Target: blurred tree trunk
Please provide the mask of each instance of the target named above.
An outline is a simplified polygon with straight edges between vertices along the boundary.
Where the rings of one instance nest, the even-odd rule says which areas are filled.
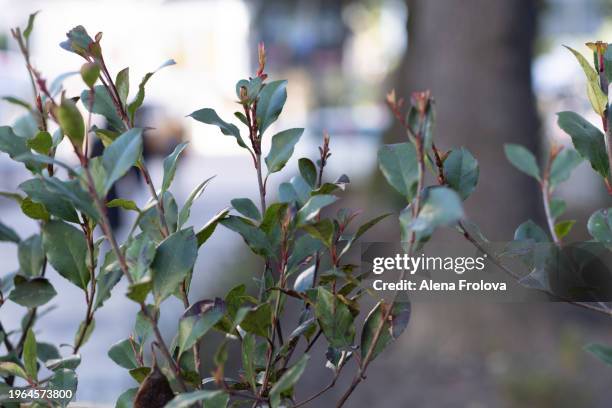
[[[408,49],[393,85],[398,93],[406,97],[414,90],[430,89],[436,101],[437,110],[436,137],[438,146],[445,150],[454,146],[466,146],[480,162],[480,183],[475,193],[466,203],[467,214],[493,239],[508,240],[517,225],[528,218],[540,217],[540,203],[534,181],[515,170],[506,161],[503,151],[503,143],[520,143],[536,153],[538,149],[538,121],[531,83],[531,60],[536,32],[537,2],[520,0],[407,0],[409,13],[408,32]],[[395,140],[402,138],[402,133],[396,130],[388,138]]]

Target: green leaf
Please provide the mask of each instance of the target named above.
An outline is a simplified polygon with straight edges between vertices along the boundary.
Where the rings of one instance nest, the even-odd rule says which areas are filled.
[[[99,309],[107,299],[109,299],[111,295],[111,291],[114,287],[120,280],[123,275],[122,271],[119,269],[113,269],[106,271],[98,273],[97,282],[97,288],[95,301],[93,305],[94,310]]]
[[[196,391],[178,394],[169,403],[165,405],[165,408],[187,408],[191,407],[198,402],[204,402],[204,406],[207,408],[225,408],[229,401],[229,395],[220,390],[216,391],[202,390]]]
[[[601,209],[592,214],[588,221],[587,226],[590,235],[596,240],[605,244],[612,244],[612,207],[607,209]]]
[[[224,209],[219,212],[200,229],[196,235],[197,239],[198,247],[202,246],[214,232],[217,226],[221,220],[225,219],[228,213],[229,213],[229,209]]]
[[[125,68],[118,72],[116,78],[115,83],[120,100],[123,105],[125,105],[128,97],[129,91],[129,68]]]
[[[95,328],[95,320],[93,318],[89,324],[85,321],[81,322],[75,334],[74,341],[75,345],[82,337],[81,345],[84,345],[89,339]]]
[[[102,158],[103,166],[107,173],[107,177],[104,189],[107,193],[115,182],[125,175],[130,168],[135,165],[140,158],[142,153],[142,133],[143,129],[137,128],[133,128],[124,133],[110,145],[105,149]]]
[[[604,136],[602,132],[579,115],[573,112],[561,112],[557,114],[558,116],[558,126],[570,136],[577,152],[585,159],[589,161],[593,169],[605,178],[609,176],[609,164],[605,145]]]
[[[26,139],[15,134],[12,128],[7,126],[0,126],[0,151],[7,153],[12,159],[14,159],[27,153],[29,153],[29,149],[26,145]]]
[[[598,80],[598,74],[596,70],[592,67],[588,61],[582,54],[570,47],[564,45],[564,47],[568,49],[575,56],[582,68],[588,80]]]
[[[266,165],[268,169],[268,173],[272,173],[280,171],[286,164],[293,154],[294,148],[303,133],[304,129],[298,128],[292,128],[279,132],[272,137],[272,144],[269,152],[265,159]]]
[[[587,81],[587,95],[593,109],[599,116],[605,117],[606,110],[607,108],[608,98],[601,88],[598,80],[596,81]]]
[[[140,234],[127,244],[127,249],[125,253],[125,257],[128,264],[130,274],[135,281],[139,281],[146,276],[147,273],[155,255],[155,242],[146,234]],[[109,257],[111,255],[114,262],[116,258],[112,252],[108,252]],[[120,269],[117,264],[114,269]]]
[[[303,234],[295,240],[293,249],[290,254],[287,266],[288,273],[292,273],[296,267],[307,260],[308,258],[313,257],[316,252],[324,248],[322,241],[308,234]]]
[[[234,209],[246,217],[257,221],[261,220],[261,214],[259,210],[253,202],[253,201],[247,198],[238,198],[231,200],[231,204]]]
[[[80,365],[81,359],[80,355],[71,355],[63,358],[59,357],[55,359],[48,360],[45,365],[49,369],[55,371],[59,369],[67,369],[74,370]]]
[[[78,222],[79,220],[76,212],[71,203],[63,198],[63,195],[49,189],[46,183],[40,179],[36,178],[25,181],[18,187],[25,192],[33,201],[43,204],[49,213],[64,220],[71,222]]]
[[[595,112],[602,116],[607,106],[607,97],[601,89],[599,82],[599,76],[597,72],[589,63],[584,56],[575,50],[568,46],[563,46],[566,48],[575,56],[582,68],[587,78],[587,93],[590,101]]]
[[[20,205],[23,200],[23,197],[18,193],[14,193],[6,191],[0,191],[0,196],[13,201]]]
[[[253,392],[255,393],[257,390],[256,376],[255,363],[255,356],[256,340],[254,336],[250,333],[246,333],[243,337],[241,347],[242,355],[242,361],[243,367],[245,374],[246,379],[250,385]]]
[[[84,56],[88,55],[89,46],[94,42],[83,26],[79,25],[70,30],[66,35],[68,39],[59,45],[64,49],[76,53],[79,55]]]
[[[178,339],[177,343],[179,348],[179,356],[192,347],[212,328],[220,321],[224,314],[224,303],[220,298],[213,300],[205,300],[194,303],[190,308],[185,311],[179,322]]]
[[[302,227],[305,231],[313,237],[321,241],[325,246],[329,248],[332,246],[332,242],[334,235],[335,230],[333,222],[329,219],[324,219],[322,220],[311,224],[307,224]]]
[[[46,154],[50,151],[53,146],[52,138],[49,132],[43,131],[39,131],[33,138],[26,141],[26,146],[31,149],[41,154]]]
[[[192,227],[172,234],[161,243],[157,249],[155,257],[151,266],[151,272],[153,280],[153,292],[156,298],[158,304],[173,293],[174,293],[184,279],[188,277],[195,263],[197,255],[197,241]]]
[[[22,306],[30,308],[37,307],[45,304],[53,298],[57,293],[49,281],[44,278],[41,277],[28,280],[24,280],[16,283],[14,288],[9,295],[9,299]]]
[[[596,357],[601,361],[608,365],[612,365],[612,347],[600,344],[592,343],[585,346],[585,350],[592,354]]]
[[[321,209],[333,203],[337,200],[337,196],[322,194],[320,195],[316,195],[310,198],[298,212],[296,216],[297,224],[300,225],[310,221],[314,219],[319,213]]]
[[[604,54],[604,73],[608,82],[612,81],[612,47],[608,46]]]
[[[263,337],[267,336],[268,329],[271,325],[272,313],[272,306],[268,303],[264,303],[250,310],[246,315],[240,324],[241,328],[247,332]]]
[[[129,374],[139,383],[141,383],[144,381],[151,371],[151,367],[140,367],[133,369],[129,370]]]
[[[145,315],[141,309],[137,314],[137,315],[134,327],[134,334],[136,339],[140,344],[144,344],[149,337],[149,336],[153,334],[154,330],[150,320]],[[150,316],[154,316],[154,319],[157,320],[156,316],[158,313],[153,305],[146,305],[147,312]]]
[[[83,232],[72,226],[62,221],[53,220],[45,224],[43,228],[43,245],[49,262],[55,269],[61,275],[85,291],[90,278],[85,262],[87,251],[87,244]]]
[[[0,374],[7,377],[10,376],[14,376],[22,378],[27,379],[28,377],[26,373],[22,367],[17,364],[13,362],[8,362],[0,362]]]
[[[436,228],[442,226],[452,226],[465,216],[464,215],[461,199],[455,191],[445,187],[436,187],[428,190],[424,198],[424,202],[416,219],[411,223],[410,227],[413,231],[431,233]]]
[[[270,243],[264,232],[253,225],[251,222],[244,218],[236,216],[230,216],[219,221],[220,224],[229,229],[240,234],[245,242],[255,254],[262,256],[267,256],[271,251]]]
[[[381,300],[372,310],[366,318],[361,336],[361,357],[363,361],[369,353],[371,347],[370,361],[374,360],[393,340],[398,338],[408,325],[411,313],[411,306],[409,302],[394,302],[392,308],[390,315],[390,323],[388,319],[383,324],[382,320],[389,306]],[[377,342],[373,345],[375,335],[382,323],[383,325],[382,330]]]
[[[23,347],[23,358],[25,370],[29,378],[35,381],[37,380],[38,371],[37,362],[37,348],[35,336],[32,330],[33,329],[29,329],[26,335],[25,341]]]
[[[193,202],[199,198],[209,183],[215,176],[212,176],[201,183],[191,192],[179,214],[178,219],[178,229],[182,228],[188,220]]]
[[[239,310],[245,302],[257,303],[257,300],[246,294],[246,284],[240,284],[230,290],[227,294],[224,300],[228,315],[233,318],[236,316]]]
[[[137,94],[133,101],[129,103],[127,109],[130,120],[133,124],[136,111],[143,104],[145,96],[145,87],[148,82],[153,75],[163,68],[169,66],[177,64],[174,60],[170,59],[165,62],[159,67],[155,71],[147,73],[140,82]]]
[[[53,344],[42,342],[37,342],[38,359],[44,362],[55,359],[60,359],[61,357],[57,348]]]
[[[95,84],[99,77],[100,73],[100,67],[97,63],[93,62],[89,62],[82,65],[80,71],[81,77],[84,82],[88,88],[92,88]]]
[[[532,240],[537,243],[542,243],[549,242],[549,238],[545,231],[531,220],[528,220],[519,226],[516,230],[514,234],[514,240],[519,241]]]
[[[224,135],[231,136],[235,137],[238,145],[248,150],[248,148],[241,136],[238,128],[233,124],[223,121],[213,109],[208,108],[204,108],[194,112],[189,115],[194,119],[205,124],[214,125],[218,127]]]
[[[352,344],[355,334],[355,327],[353,323],[353,317],[347,305],[342,302],[333,294],[320,285],[317,290],[317,299],[315,309],[315,314],[318,320],[323,333],[332,347],[341,348],[348,347]]]
[[[18,98],[10,96],[6,96],[1,98],[0,99],[1,99],[10,103],[24,108],[29,111],[33,108],[26,102]]]
[[[86,214],[90,218],[94,220],[99,220],[99,214],[93,205],[91,198],[83,189],[79,181],[77,180],[62,181],[55,177],[46,177],[42,179],[45,186],[45,189],[56,196],[68,201],[80,211]]]
[[[29,15],[28,22],[26,27],[23,32],[23,37],[28,41],[33,29],[34,25],[35,18],[39,12],[40,11],[37,11]]]
[[[258,95],[261,89],[262,85],[262,80],[260,77],[256,77],[249,80],[243,79],[237,82],[235,87],[236,89],[236,95],[239,100],[242,98],[241,93],[241,88],[245,88],[247,92],[246,99],[249,103],[253,102]]]
[[[271,203],[266,210],[259,228],[264,233],[269,244],[270,257],[276,257],[280,250],[281,234],[281,225],[287,214],[288,205],[285,203]]]
[[[270,391],[271,408],[277,408],[280,406],[281,398],[281,394],[294,386],[303,374],[309,359],[309,355],[304,354],[296,364],[287,370],[273,386]]]
[[[162,186],[162,192],[167,191],[170,187],[174,179],[176,171],[178,158],[182,152],[187,146],[189,142],[183,142],[176,146],[175,150],[169,156],[164,159],[163,166],[164,172]]]
[[[365,223],[360,226],[355,234],[350,238],[345,246],[342,250],[339,256],[342,257],[351,247],[354,243],[356,241],[364,234],[370,229],[387,217],[391,215],[391,213],[387,213],[379,216]]]
[[[558,223],[554,225],[555,232],[557,236],[561,239],[568,235],[572,228],[576,222],[575,220],[567,220]]]
[[[523,146],[515,144],[505,144],[504,147],[505,154],[508,160],[519,170],[539,180],[541,179],[540,174],[540,170],[537,164],[535,156]]]
[[[391,213],[388,213],[381,215],[374,218],[365,223],[360,226],[355,234],[353,239],[354,241],[358,239],[369,230],[381,221],[391,215],[393,215]]]
[[[163,240],[163,237],[161,233],[162,228],[160,222],[160,218],[156,202],[151,200],[143,209],[139,219],[138,224],[142,231],[151,237],[154,241],[159,242]],[[165,218],[169,231],[173,232],[177,230],[178,214],[178,208],[175,200],[172,194],[168,191],[166,191],[161,198],[165,214]]]
[[[69,138],[73,145],[80,149],[82,146],[85,134],[85,126],[83,118],[76,105],[75,102],[70,99],[64,98],[62,101],[55,114],[63,133]]]
[[[268,127],[275,121],[276,121],[282,110],[286,100],[287,96],[286,88],[287,84],[287,80],[280,80],[265,84],[259,94],[256,111],[256,119],[259,126],[260,133],[263,134]]]
[[[129,210],[134,211],[140,213],[141,211],[133,200],[121,199],[122,198],[117,198],[107,202],[106,207],[111,208],[119,207],[125,210]]]
[[[570,176],[572,171],[582,162],[582,158],[580,156],[574,149],[564,148],[555,158],[552,163],[549,178],[550,183],[553,187],[567,180]]]
[[[279,187],[279,201],[286,203],[296,202],[299,206],[303,206],[310,197],[312,191],[310,187],[303,177],[299,176],[295,176],[291,178],[289,183],[281,183]]]
[[[294,283],[294,290],[297,292],[305,292],[313,287],[314,277],[314,273],[316,269],[316,265],[312,265],[298,275]]]
[[[299,158],[298,165],[300,173],[303,178],[313,190],[316,186],[318,177],[316,167],[314,163],[310,159],[306,158]]]
[[[407,143],[390,144],[382,146],[378,152],[378,158],[379,168],[390,185],[409,201],[413,199],[416,192],[416,188],[418,183],[418,163],[416,151],[413,144]]]
[[[101,129],[94,125],[93,125],[91,129],[101,141],[104,147],[108,147],[115,139],[119,137],[120,133],[118,132],[107,129]]]
[[[66,398],[54,399],[57,401],[64,407],[68,405],[68,404],[76,394],[77,385],[78,383],[76,374],[73,370],[65,369],[60,369],[54,372],[54,376],[50,379],[48,384],[50,389],[55,390],[70,390],[71,392],[66,394],[71,396]]]
[[[21,116],[16,119],[13,124],[13,129],[16,135],[20,137],[25,140],[33,138],[39,130],[39,125],[37,120],[35,116],[29,113]]]
[[[566,209],[566,204],[564,200],[560,199],[553,199],[550,201],[550,205],[551,215],[553,219],[556,219],[564,213]]]
[[[445,178],[449,186],[458,193],[463,200],[470,196],[475,189],[478,182],[479,174],[479,168],[478,163],[469,151],[463,148],[453,150],[444,161],[444,172]]]
[[[33,235],[25,240],[20,242],[18,246],[18,257],[21,273],[31,277],[36,277],[41,273],[44,260],[44,253],[42,245],[42,239],[40,235]]]
[[[27,196],[20,204],[20,208],[24,214],[30,218],[35,220],[39,220],[48,221],[50,217],[44,205],[33,201]]]
[[[105,118],[112,129],[119,131],[123,131],[125,128],[125,124],[119,115],[110,95],[103,85],[98,85],[93,88],[93,106],[91,98],[92,92],[89,90],[84,90],[81,94],[81,99],[85,108],[92,113],[101,115]]]
[[[130,285],[126,294],[128,298],[138,303],[143,303],[151,290],[152,286],[151,278],[147,277],[140,281]]]
[[[130,339],[125,339],[116,343],[109,349],[108,354],[109,358],[118,365],[129,370],[139,367],[138,360],[134,350],[138,350],[139,345],[130,341]]]
[[[0,223],[0,241],[19,243],[20,242],[20,238],[14,230],[1,222]]]
[[[138,388],[131,388],[122,393],[119,397],[116,403],[115,408],[133,408],[133,402],[135,397],[138,390]]]

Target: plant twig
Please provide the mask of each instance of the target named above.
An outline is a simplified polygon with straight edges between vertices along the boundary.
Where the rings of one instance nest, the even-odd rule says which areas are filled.
[[[560,246],[561,244],[561,240],[555,229],[555,224],[550,205],[551,196],[550,179],[550,172],[552,163],[557,155],[560,151],[559,149],[552,149],[548,159],[546,167],[545,167],[540,185],[547,224],[551,236],[555,245]]]
[[[506,273],[518,281],[522,277],[510,269],[501,262],[498,257],[478,242],[467,230],[463,222],[459,221],[459,226],[462,231],[464,237],[475,246],[478,250],[487,255],[487,258]],[[555,298],[560,301],[593,311],[612,317],[612,310],[605,308],[601,308],[589,303],[574,301],[557,295],[544,289],[539,289],[535,288],[539,291]]]
[[[268,349],[268,357],[264,373],[264,377],[261,388],[260,387],[259,397],[262,397],[267,388],[271,373],[274,365],[273,360],[275,338],[278,332],[279,336],[279,347],[282,347],[284,343],[280,329],[279,322],[279,317],[281,309],[281,302],[283,294],[282,290],[285,288],[286,280],[286,268],[289,256],[288,245],[288,232],[290,220],[290,216],[285,214],[285,218],[282,220],[281,227],[281,242],[279,270],[279,286],[281,290],[278,291],[275,302],[274,312],[272,316],[271,338]]]
[[[121,269],[131,285],[135,282],[130,273],[125,256],[119,247],[111,228],[106,213],[106,209],[95,188],[95,184],[87,162],[76,148],[75,151],[82,161],[84,172],[87,178],[87,188],[96,208],[100,214],[100,225],[118,260]],[[157,322],[154,317],[149,312],[144,302],[139,302],[140,307],[143,314],[150,322],[159,347],[168,363],[172,368],[178,384],[182,391],[186,391],[187,387],[180,375],[180,368],[177,363],[173,358],[159,330]]]
[[[375,332],[370,345],[365,356],[360,363],[358,370],[349,387],[341,397],[336,406],[338,408],[343,406],[357,387],[363,380],[368,367],[371,361],[385,326],[391,316],[394,304],[398,296],[399,292],[396,291],[389,305],[381,303],[382,312],[381,320]],[[416,145],[418,165],[418,173],[417,190],[416,195],[412,204],[412,216],[414,220],[419,215],[424,187],[425,167],[425,157],[424,144],[422,138],[422,134],[420,131],[414,136],[414,141]],[[413,254],[416,242],[416,232],[412,231],[410,243],[408,251],[409,255]],[[398,281],[404,280],[405,271],[403,268]],[[420,126],[422,129],[422,119]]]
[[[14,349],[14,347],[12,343],[9,338],[8,334],[5,329],[1,322],[0,323],[0,332],[4,334],[3,339],[3,343],[4,343],[8,353],[11,354]]]
[[[100,78],[112,101],[117,111],[121,118],[126,129],[132,129],[134,125],[133,121],[130,121],[124,106],[119,96],[116,86],[108,70],[103,58],[100,58],[100,65],[103,74]],[[169,229],[167,223],[163,202],[163,198],[160,200],[148,170],[143,162],[138,162],[137,167],[142,175],[156,205],[158,213],[162,235],[165,239],[169,234]]]
[[[605,135],[605,142],[607,155],[609,163],[609,176],[605,179],[606,183],[607,190],[610,195],[612,195],[612,130],[610,124],[609,124],[606,130]]]
[[[347,362],[343,362],[336,370],[332,379],[330,383],[325,387],[316,393],[311,396],[300,402],[295,404],[292,408],[298,408],[305,405],[318,398],[324,394],[336,385],[336,383],[340,376],[342,370],[346,363]]]

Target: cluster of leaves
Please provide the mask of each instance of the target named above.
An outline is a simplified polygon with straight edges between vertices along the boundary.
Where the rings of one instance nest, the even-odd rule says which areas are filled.
[[[49,87],[45,77],[31,65],[28,40],[33,28],[35,13],[24,31],[13,29],[13,36],[21,49],[31,81],[34,99],[32,104],[12,97],[5,100],[23,107],[27,113],[13,126],[0,126],[0,151],[29,170],[31,178],[19,185],[20,192],[1,194],[17,203],[25,216],[38,221],[40,232],[24,239],[7,225],[0,223],[0,240],[17,244],[19,271],[4,276],[0,282],[0,307],[8,300],[27,309],[21,328],[10,331],[0,325],[0,339],[7,352],[0,358],[0,401],[4,407],[19,406],[6,398],[11,387],[76,391],[81,348],[95,332],[95,316],[121,279],[127,280],[126,296],[140,307],[132,333],[109,348],[108,357],[128,371],[138,385],[124,392],[117,402],[117,407],[205,407],[305,405],[333,387],[345,367],[354,360],[357,367],[354,381],[337,406],[341,406],[364,376],[368,364],[408,326],[411,305],[406,301],[378,302],[360,324],[360,300],[367,292],[361,282],[367,277],[345,259],[358,239],[387,215],[379,216],[353,229],[359,212],[341,208],[332,217],[323,217],[322,212],[336,202],[350,180],[345,175],[333,182],[324,181],[324,168],[331,155],[329,137],[325,134],[317,163],[307,158],[298,159],[299,174],[279,185],[278,202],[266,204],[267,179],[287,166],[304,129],[286,129],[271,136],[271,148],[262,160],[262,140],[282,112],[287,96],[287,81],[267,81],[264,46],[259,47],[259,68],[255,76],[236,83],[236,98],[241,110],[234,115],[249,131],[244,139],[238,126],[221,119],[213,109],[201,109],[189,115],[195,120],[218,127],[223,134],[232,136],[253,160],[260,194],[259,207],[249,198],[237,198],[199,229],[187,226],[191,207],[211,179],[203,180],[180,207],[170,191],[178,161],[186,145],[181,143],[164,161],[162,187],[156,190],[142,157],[144,129],[135,127],[134,116],[145,100],[145,87],[154,72],[145,75],[131,99],[128,67],[111,76],[101,47],[102,32],[92,38],[81,25],[69,31],[61,47],[85,59],[79,73],[86,88],[78,96],[67,96],[59,82]],[[190,301],[190,285],[199,249],[210,238],[219,224],[239,234],[254,254],[262,258],[261,271],[255,271],[259,295],[251,296],[244,284],[235,287],[223,298]],[[54,271],[82,291],[85,316],[65,354],[55,346],[36,339],[35,324],[49,309],[48,304],[57,296],[47,269]],[[309,361],[309,351],[319,340],[327,342],[327,353],[320,357],[331,371],[330,385],[301,402],[295,402],[294,389]],[[105,198],[112,186],[133,167],[141,172],[152,197],[142,209],[132,200]],[[436,213],[436,203],[455,192],[442,188],[430,193],[414,226],[422,237],[438,224],[451,222]],[[165,343],[157,324],[165,299],[180,298],[185,308],[172,343]],[[110,206],[138,214],[124,241],[117,240],[106,213]],[[213,331],[225,334],[217,351],[201,355],[202,340]],[[55,158],[59,143],[70,144],[80,165],[74,167]],[[243,366],[236,372],[226,372],[225,364],[232,346],[241,348]],[[101,156],[91,158],[90,135],[95,134],[105,145]],[[34,406],[67,406],[71,395],[63,399],[35,401]],[[387,164],[405,173],[405,166],[391,147]],[[109,126],[105,130],[91,125],[92,115],[103,115]],[[410,197],[416,192],[411,180],[404,180],[403,187]],[[211,374],[203,375],[204,358],[215,366]],[[297,319],[288,309],[301,309]]]
[[[566,202],[553,196],[557,187],[569,178],[572,172],[583,160],[587,160],[595,172],[602,177],[608,192],[612,195],[612,125],[608,99],[608,86],[612,78],[612,49],[604,42],[586,44],[594,51],[594,67],[578,52],[570,48],[585,72],[587,79],[587,93],[594,111],[602,118],[603,132],[575,112],[562,112],[558,113],[558,124],[571,138],[575,149],[553,145],[544,164],[540,166],[534,155],[523,146],[512,144],[504,145],[505,154],[512,165],[537,181],[540,187],[547,224],[546,230],[530,219],[517,227],[512,242],[501,251],[496,251],[477,226],[467,220],[463,212],[462,203],[476,188],[479,171],[477,160],[463,147],[444,152],[437,148],[431,137],[433,106],[427,93],[413,93],[411,106],[406,114],[402,112],[403,100],[397,100],[394,91],[388,95],[388,102],[397,119],[406,131],[409,141],[398,144],[383,146],[379,152],[380,169],[390,184],[410,202],[399,218],[404,242],[408,242],[407,251],[413,251],[427,241],[437,226],[452,226],[478,249],[488,255],[488,259],[526,287],[544,292],[553,298],[610,316],[612,311],[605,303],[579,302],[555,292],[550,285],[549,276],[562,266],[565,257],[563,240],[575,224],[576,220],[559,220],[566,208]],[[587,244],[596,244],[603,248],[612,249],[612,208],[598,210],[587,220],[587,228],[593,240]],[[528,268],[529,274],[525,276],[510,269],[503,262],[503,256],[518,256]],[[608,364],[612,363],[612,347],[592,343],[586,348]],[[430,169],[438,183],[434,186],[425,186],[423,181],[426,169]]]
[[[267,205],[267,182],[270,176],[282,170],[287,164],[304,129],[287,129],[272,135],[270,150],[262,160],[262,141],[267,135],[266,131],[279,117],[287,97],[286,81],[266,81],[264,47],[259,45],[259,69],[254,77],[241,80],[236,84],[237,103],[241,109],[233,114],[248,130],[248,139],[243,138],[237,125],[222,120],[214,110],[207,108],[193,112],[190,116],[195,120],[218,127],[223,134],[234,137],[238,145],[249,153],[256,171],[260,195],[260,208],[248,198],[237,198],[231,201],[233,211],[218,223],[240,235],[253,253],[262,258],[262,270],[256,279],[259,290],[257,298],[246,295],[244,285],[234,288],[223,301],[227,312],[210,323],[228,334],[217,355],[223,355],[228,342],[237,339],[241,344],[243,366],[239,377],[225,377],[221,360],[211,380],[220,385],[231,395],[254,400],[256,405],[278,407],[286,401],[297,407],[309,403],[332,387],[349,361],[356,360],[359,382],[368,364],[394,339],[406,328],[410,314],[410,303],[398,302],[391,305],[380,300],[365,319],[359,341],[357,334],[360,300],[367,292],[362,282],[368,274],[357,272],[356,266],[346,262],[346,256],[359,238],[388,214],[377,217],[361,225],[353,232],[348,232],[359,213],[342,207],[330,218],[322,217],[322,210],[338,201],[338,196],[350,181],[345,175],[332,182],[324,182],[324,169],[330,156],[329,137],[325,134],[317,163],[305,157],[298,160],[298,174],[278,186],[278,201]],[[314,395],[296,403],[293,390],[310,359],[309,352],[320,338],[327,343],[326,365],[332,372],[330,384]],[[292,321],[287,309],[300,309],[299,318]],[[302,338],[306,349],[293,358]],[[337,403],[344,405],[345,398]]]
[[[553,243],[552,250],[536,256],[532,253],[530,261],[533,265],[533,272],[523,280],[526,285],[550,292],[550,285],[542,271],[546,271],[547,257],[559,255],[565,237],[577,221],[573,220],[558,221],[566,208],[566,203],[561,199],[552,197],[556,187],[570,177],[572,171],[584,160],[588,161],[595,173],[602,178],[608,192],[612,196],[612,119],[608,101],[608,88],[612,75],[612,50],[606,42],[586,43],[592,51],[594,66],[583,55],[570,47],[566,47],[576,58],[586,76],[587,95],[594,112],[601,118],[603,132],[576,112],[565,111],[558,113],[558,126],[571,138],[574,149],[552,145],[547,160],[543,166],[539,166],[534,155],[522,146],[506,145],[505,150],[507,158],[516,168],[537,180],[540,186],[548,231],[530,220],[520,225],[515,232],[515,241],[541,243]],[[589,217],[586,226],[592,238],[592,242],[612,250],[612,208],[604,208],[596,211]],[[592,343],[585,348],[608,364],[612,363],[612,347]],[[603,303],[598,304],[603,307],[594,310],[610,315],[612,311]]]

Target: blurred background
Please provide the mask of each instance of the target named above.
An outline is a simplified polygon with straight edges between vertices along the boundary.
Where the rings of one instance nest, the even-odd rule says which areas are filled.
[[[255,73],[257,43],[264,40],[268,54],[267,70],[273,78],[288,78],[288,102],[275,128],[306,127],[306,133],[293,158],[314,154],[325,129],[332,135],[329,180],[345,172],[352,180],[344,205],[363,208],[366,216],[402,206],[384,184],[375,164],[379,144],[404,139],[385,106],[385,94],[392,88],[407,98],[414,90],[431,89],[437,103],[436,141],[443,150],[460,144],[469,148],[480,161],[481,177],[478,189],[465,205],[468,214],[491,240],[510,240],[515,227],[528,218],[542,220],[541,204],[534,181],[511,168],[503,156],[503,143],[521,143],[541,155],[552,144],[571,144],[556,125],[556,111],[575,110],[597,123],[586,97],[584,77],[573,56],[561,46],[567,44],[586,54],[585,41],[612,39],[612,2],[605,0],[360,0],[328,1],[318,0],[68,1],[0,0],[0,96],[12,95],[29,101],[32,91],[21,57],[8,29],[26,25],[28,13],[41,9],[31,39],[33,64],[49,82],[62,77],[69,96],[81,92],[81,77],[69,74],[80,69],[81,59],[57,46],[71,27],[81,24],[92,34],[104,32],[102,44],[112,75],[129,65],[132,94],[141,77],[171,57],[178,63],[157,73],[147,86],[146,107],[138,122],[154,128],[146,138],[147,161],[157,185],[161,179],[163,158],[181,140],[191,141],[172,190],[180,204],[203,178],[218,175],[192,210],[192,222],[198,228],[235,197],[257,198],[255,175],[249,156],[216,130],[184,117],[196,109],[213,106],[223,118],[230,119],[235,106],[234,82]],[[612,343],[612,321],[560,304],[472,305],[416,304],[408,331],[370,367],[368,379],[357,390],[347,406],[362,407],[610,407],[612,371],[581,350],[584,344],[593,341]],[[121,392],[137,383],[105,355],[110,345],[128,336],[137,306],[123,297],[121,284],[97,315],[95,333],[82,350],[77,401],[111,407]],[[200,251],[191,300],[218,296],[259,269],[238,236],[221,228]],[[82,293],[55,275],[51,278],[60,295],[53,300],[54,310],[37,324],[39,340],[69,344],[85,311]],[[581,165],[559,193],[568,203],[568,218],[579,220],[569,239],[586,239],[586,218],[596,209],[611,204],[601,184],[588,165]],[[0,219],[25,237],[38,230],[11,201],[0,198]],[[11,191],[29,175],[3,155],[0,159],[0,190]],[[0,120],[26,134],[32,129],[20,108],[0,100]],[[137,177],[125,177],[115,193],[143,205],[148,199],[147,190]],[[304,396],[326,384],[331,374],[322,367],[311,367],[305,376]],[[182,306],[170,299],[162,315],[162,326],[169,338],[174,334]],[[14,247],[0,242],[0,275],[18,269]],[[369,233],[370,240],[398,240],[399,231],[391,218]],[[8,303],[0,309],[2,324],[17,328],[20,309]],[[281,176],[274,177],[270,191],[297,170],[294,159]],[[332,406],[344,387],[342,382],[317,406]],[[124,234],[130,216],[123,213],[115,220],[119,234]],[[65,161],[73,160],[66,145],[58,153]],[[326,350],[314,349],[320,359]],[[446,233],[440,239],[458,239]]]

